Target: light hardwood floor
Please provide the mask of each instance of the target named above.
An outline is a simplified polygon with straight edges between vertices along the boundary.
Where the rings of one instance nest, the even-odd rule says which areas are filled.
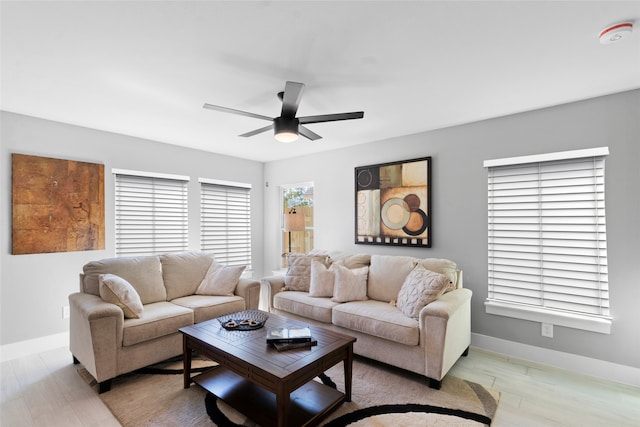
[[[451,374],[501,391],[501,398],[493,426],[537,426],[640,426],[640,389],[577,374],[558,369],[506,357],[472,348],[468,357],[460,359],[452,370]],[[78,375],[70,354],[66,347],[1,363],[0,380],[0,427],[43,426],[71,427],[76,426],[120,426],[96,394]]]

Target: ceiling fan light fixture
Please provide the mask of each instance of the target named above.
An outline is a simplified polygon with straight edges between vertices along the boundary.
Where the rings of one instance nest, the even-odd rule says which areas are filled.
[[[279,117],[274,119],[274,136],[277,141],[284,143],[288,143],[296,141],[299,137],[298,132],[299,120],[296,118],[285,118]]]
[[[298,134],[294,133],[295,132],[282,131],[282,132],[275,134],[275,139],[280,142],[285,143],[289,143],[294,142],[299,139],[298,138]]]

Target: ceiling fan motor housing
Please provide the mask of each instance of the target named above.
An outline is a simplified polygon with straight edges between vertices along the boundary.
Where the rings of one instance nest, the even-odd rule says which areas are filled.
[[[293,135],[295,135],[295,139],[297,139],[299,123],[298,119],[294,117],[276,117],[273,122],[274,124],[274,134],[277,136],[283,136],[287,134],[291,134],[293,139]]]

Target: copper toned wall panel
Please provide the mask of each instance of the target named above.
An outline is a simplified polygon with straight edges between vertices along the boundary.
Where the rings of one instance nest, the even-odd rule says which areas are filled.
[[[105,248],[104,190],[104,165],[91,163],[18,154],[14,153],[12,157],[12,254],[26,254],[94,250]]]

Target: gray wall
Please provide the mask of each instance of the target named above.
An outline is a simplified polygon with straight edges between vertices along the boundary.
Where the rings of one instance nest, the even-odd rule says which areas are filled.
[[[68,331],[68,320],[62,320],[62,306],[67,304],[67,295],[78,290],[78,275],[86,262],[93,260],[114,256],[114,180],[111,172],[113,168],[169,173],[190,176],[189,191],[189,249],[199,249],[199,177],[228,180],[252,184],[252,239],[253,265],[257,278],[262,276],[262,250],[263,246],[261,213],[263,206],[263,163],[209,153],[136,138],[3,112],[0,117],[2,125],[0,143],[0,187],[2,191],[0,202],[0,240],[1,244],[0,265],[0,304],[1,344],[7,344]],[[13,152],[25,154],[105,164],[105,198],[106,250],[11,256],[11,156]]]
[[[640,196],[640,90],[434,131],[391,139],[315,155],[265,164],[265,179],[270,185],[265,191],[265,268],[276,268],[280,254],[276,249],[279,242],[278,185],[307,181],[314,181],[315,248],[344,250],[345,251],[449,258],[457,262],[464,271],[464,286],[473,290],[472,329],[475,333],[640,368],[640,342],[637,329],[640,323]],[[606,335],[555,326],[553,339],[541,337],[541,327],[538,323],[485,314],[483,303],[487,296],[487,186],[483,160],[587,148],[607,146],[611,149],[606,164],[606,202],[611,309],[614,320],[611,335]],[[432,155],[433,246],[429,249],[399,248],[354,244],[354,167]],[[376,120],[369,116],[364,120]]]

